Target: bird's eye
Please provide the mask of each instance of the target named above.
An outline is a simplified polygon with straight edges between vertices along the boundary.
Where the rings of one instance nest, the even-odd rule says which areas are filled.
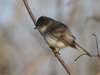
[[[73,44],[75,44],[75,40],[73,40]]]
[[[73,40],[72,45],[73,48],[76,48],[76,45],[75,40]]]

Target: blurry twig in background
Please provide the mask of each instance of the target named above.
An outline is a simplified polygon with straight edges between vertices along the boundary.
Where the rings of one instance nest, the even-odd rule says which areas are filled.
[[[41,64],[47,60],[48,56],[47,54],[43,54],[39,57],[37,58],[39,59],[34,60],[27,64],[26,64],[22,74],[20,75],[33,75],[34,68],[32,67],[37,67],[35,69],[41,65],[39,64]]]
[[[70,5],[75,3],[79,1],[80,0],[71,0],[67,3],[66,4],[66,5]]]
[[[97,22],[100,22],[100,17],[98,16],[94,16],[87,18],[86,21],[87,22],[91,20],[93,20]]]
[[[66,24],[73,23],[75,23],[72,21],[75,21],[77,16],[76,16],[78,4],[80,0],[68,0],[70,1],[66,3],[66,7],[71,7],[69,13],[69,15],[68,20]],[[65,22],[66,22],[66,21],[65,20]]]

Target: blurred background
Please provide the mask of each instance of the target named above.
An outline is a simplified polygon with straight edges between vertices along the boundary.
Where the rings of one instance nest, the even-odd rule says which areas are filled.
[[[54,56],[43,39],[40,34],[37,30],[34,30],[34,25],[28,13],[27,12],[22,0],[0,0],[0,75],[66,75],[65,71],[61,65]],[[98,38],[99,48],[100,50],[100,39],[99,41],[100,35],[100,9],[100,0],[28,0],[28,2],[33,12],[37,19],[41,16],[47,16],[55,19],[66,24],[70,29],[75,36],[77,42],[94,55],[96,55],[96,47],[95,38],[90,35],[95,32]],[[100,59],[98,58],[90,58],[86,56],[81,57],[77,62],[74,62],[75,58],[81,54],[82,54],[82,51],[73,49],[68,47],[61,50],[61,54],[66,63],[70,65],[70,66],[73,71],[74,75],[100,75]]]

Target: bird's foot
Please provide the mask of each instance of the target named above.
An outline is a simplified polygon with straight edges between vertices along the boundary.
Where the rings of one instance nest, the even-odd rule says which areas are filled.
[[[59,49],[58,48],[50,47],[50,48],[55,55],[60,55]]]

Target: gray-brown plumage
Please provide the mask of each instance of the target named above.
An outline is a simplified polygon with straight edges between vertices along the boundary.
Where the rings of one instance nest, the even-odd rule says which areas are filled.
[[[75,38],[70,31],[68,27],[64,25],[64,24],[52,19],[51,18],[42,16],[42,17],[39,18],[36,24],[36,27],[40,32],[43,36],[45,40],[48,44],[50,47],[59,48],[63,48],[67,46],[72,46],[70,47],[76,48],[74,42],[75,44]]]
[[[36,30],[37,28],[42,35],[49,46],[51,48],[59,48],[60,49],[68,46],[74,48],[80,48],[89,56],[90,56],[92,55],[88,52],[77,43],[75,42],[75,38],[72,34],[68,27],[64,24],[55,20],[48,17],[43,16],[39,18],[36,23]]]

